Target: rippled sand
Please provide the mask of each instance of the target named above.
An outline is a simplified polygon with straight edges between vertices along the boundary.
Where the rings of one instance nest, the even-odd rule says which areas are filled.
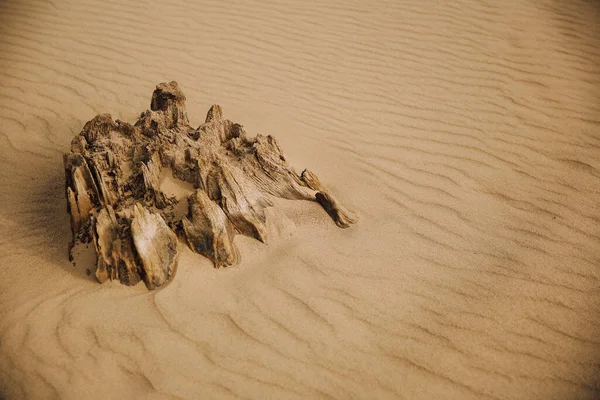
[[[321,399],[590,399],[600,397],[600,6],[596,1],[421,1],[211,1],[201,2],[167,1],[4,1],[0,4],[0,396],[9,399],[201,399]],[[191,124],[200,125],[210,104],[221,103],[227,118],[242,123],[249,134],[275,134],[289,161],[298,169],[310,167],[361,221],[346,231],[337,228],[317,204],[281,201],[269,212],[270,245],[237,236],[243,260],[239,267],[215,271],[208,260],[185,250],[175,280],[161,292],[147,292],[144,286],[126,287],[114,282],[101,285],[66,259],[70,230],[64,195],[62,155],[85,122],[100,112],[131,122],[147,107],[155,84],[176,79],[187,96]]]

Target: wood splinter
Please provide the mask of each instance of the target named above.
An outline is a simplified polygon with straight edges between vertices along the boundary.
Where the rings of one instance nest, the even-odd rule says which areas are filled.
[[[151,99],[151,109],[142,113],[134,125],[112,119],[108,114],[99,115],[84,125],[83,131],[72,140],[70,153],[65,154],[66,194],[73,236],[70,248],[70,258],[75,244],[93,242],[97,260],[96,277],[101,282],[114,278],[126,285],[134,285],[143,279],[149,290],[159,288],[170,280],[176,268],[178,249],[177,234],[181,236],[192,250],[210,258],[217,268],[238,264],[240,257],[233,240],[236,233],[248,236],[267,243],[265,208],[273,205],[270,197],[316,201],[322,206],[339,227],[345,228],[356,221],[356,216],[344,209],[312,172],[305,170],[299,175],[288,164],[275,138],[270,136],[247,137],[243,127],[224,118],[221,107],[213,104],[207,114],[205,123],[195,129],[190,126],[185,107],[185,97],[175,81],[157,85]],[[192,186],[194,192],[188,196],[168,196],[160,187],[161,171],[169,167],[173,177]],[[184,213],[177,212],[184,205]]]

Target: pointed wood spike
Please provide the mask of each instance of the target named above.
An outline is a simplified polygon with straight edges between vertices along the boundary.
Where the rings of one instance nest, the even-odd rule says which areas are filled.
[[[207,114],[205,121],[205,123],[213,122],[214,121],[218,121],[222,120],[223,116],[222,109],[220,106],[215,104],[216,105],[212,105]]]

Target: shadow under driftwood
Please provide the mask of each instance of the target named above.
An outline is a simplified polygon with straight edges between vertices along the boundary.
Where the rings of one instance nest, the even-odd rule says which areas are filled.
[[[50,265],[65,270],[77,278],[90,279],[85,271],[91,267],[87,265],[76,266],[69,261],[68,247],[71,237],[71,231],[65,196],[65,176],[61,149],[48,147],[44,149],[36,148],[25,150],[13,148],[11,152],[3,154],[1,158],[5,167],[5,173],[14,176],[12,185],[4,195],[10,200],[10,208],[0,207],[0,214],[11,226],[10,235],[2,240],[3,244],[13,248],[9,251],[13,254],[21,254],[32,260],[39,258],[45,261],[39,265]],[[43,133],[31,132],[32,136],[38,135],[42,137]],[[71,133],[65,132],[63,137],[69,137]],[[40,273],[46,272],[40,269]]]

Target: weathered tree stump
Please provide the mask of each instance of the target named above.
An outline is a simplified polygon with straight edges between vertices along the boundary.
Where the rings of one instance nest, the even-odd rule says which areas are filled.
[[[99,115],[85,124],[82,132],[73,139],[70,153],[65,155],[66,192],[73,236],[70,248],[70,257],[74,244],[93,242],[97,257],[96,277],[101,283],[109,279],[117,279],[123,284],[134,285],[143,279],[149,289],[159,288],[170,280],[176,268],[178,249],[177,233],[185,240],[191,249],[211,259],[217,268],[237,264],[240,258],[233,239],[238,232],[266,243],[265,208],[272,205],[270,196],[319,202],[339,227],[345,228],[356,220],[321,184],[316,176],[307,169],[298,175],[288,164],[275,138],[268,136],[247,137],[242,126],[223,118],[220,106],[214,104],[208,112],[205,123],[195,129],[190,126],[185,107],[185,97],[176,82],[158,84],[152,96],[151,109],[142,113],[135,125],[112,119],[108,114]],[[161,191],[159,178],[162,168],[170,168],[175,178],[193,185],[195,192],[187,197],[170,196]],[[178,215],[174,211],[183,202],[188,202],[187,215]]]

